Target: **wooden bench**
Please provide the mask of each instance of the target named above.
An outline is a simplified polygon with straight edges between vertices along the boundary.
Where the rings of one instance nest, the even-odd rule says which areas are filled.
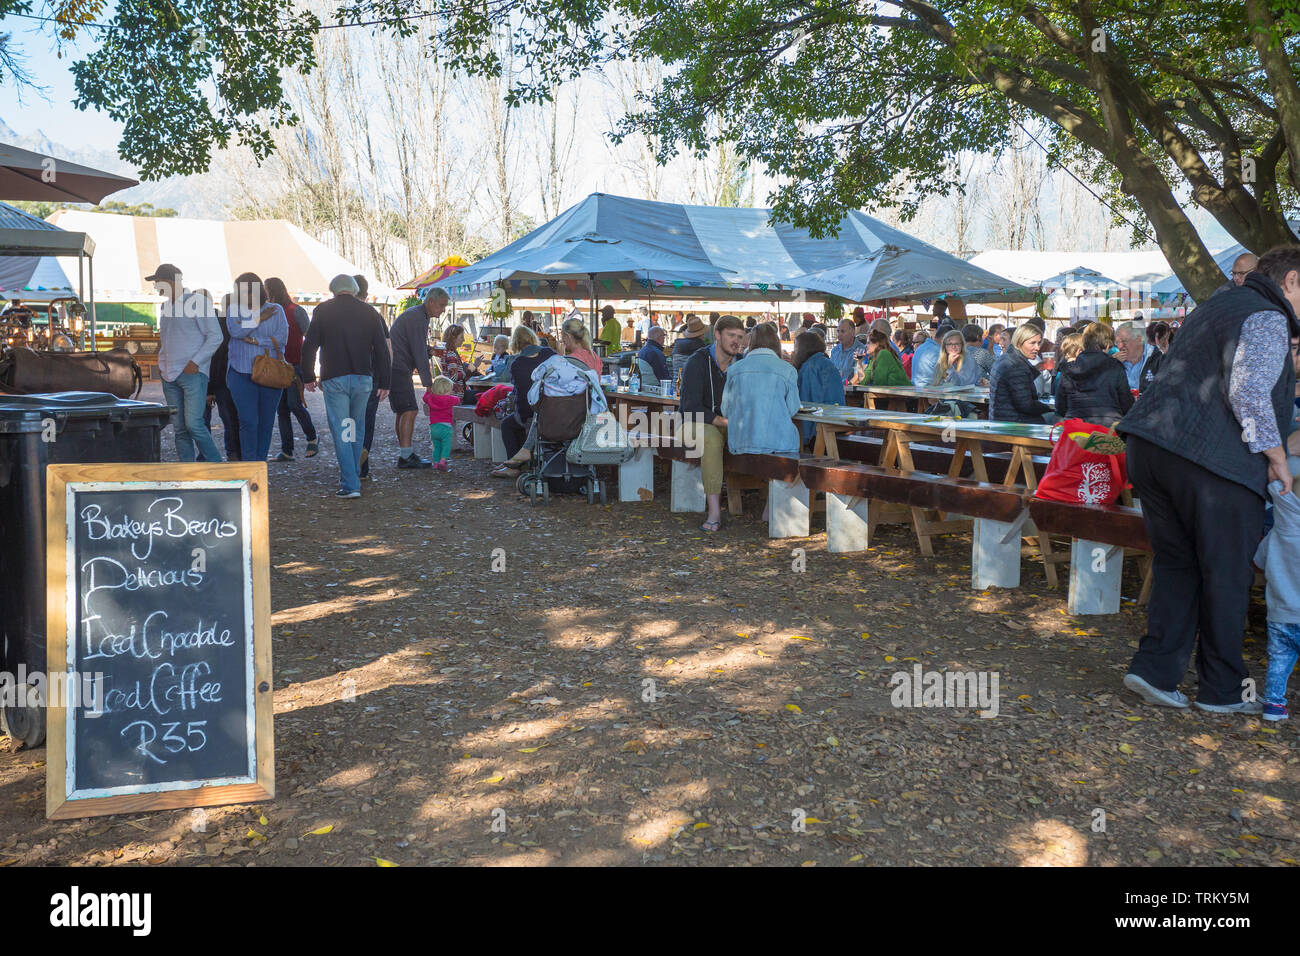
[[[799,463],[804,485],[826,495],[828,551],[840,553],[866,550],[878,522],[877,515],[884,505],[900,505],[907,508],[922,554],[933,556],[932,537],[973,526],[972,557],[972,587],[983,589],[991,586],[1012,587],[1019,586],[1021,557],[1020,536],[1028,514],[1028,491],[1016,487],[869,465],[822,459]],[[935,513],[961,516],[939,520],[930,517]]]
[[[777,455],[735,454],[724,452],[723,469],[729,514],[743,514],[742,495],[745,490],[766,488],[769,493],[769,536],[774,537],[805,537],[810,534],[809,517],[812,507],[807,490],[801,483],[799,459]],[[670,510],[677,512],[700,512],[706,508],[700,461],[684,444],[672,444],[654,448],[655,457],[670,464]]]
[[[1113,614],[1119,611],[1123,556],[1125,552],[1144,556],[1145,566],[1138,604],[1145,604],[1149,598],[1151,583],[1151,549],[1141,512],[1138,508],[1122,505],[1088,505],[1035,499],[1030,504],[1031,517],[1040,532],[1069,538],[1071,543],[1068,558],[1070,564],[1068,610],[1074,614]]]

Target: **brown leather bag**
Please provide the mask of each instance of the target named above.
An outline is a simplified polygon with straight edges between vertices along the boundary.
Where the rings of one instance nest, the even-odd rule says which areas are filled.
[[[98,352],[62,352],[36,351],[26,347],[13,347],[0,354],[0,390],[22,394],[31,394],[75,391],[106,392],[121,398],[133,398],[139,396],[143,383],[141,370],[132,357],[124,348]]]
[[[272,339],[275,352],[274,357],[267,350],[254,358],[251,373],[252,381],[261,386],[276,389],[286,389],[293,385],[296,373],[294,367],[283,359],[283,355],[277,343]]]

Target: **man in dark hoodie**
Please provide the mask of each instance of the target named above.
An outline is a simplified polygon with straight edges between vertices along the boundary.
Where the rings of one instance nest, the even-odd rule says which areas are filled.
[[[715,343],[693,353],[682,368],[680,406],[687,441],[700,450],[707,514],[702,529],[708,532],[718,531],[721,523],[720,503],[723,480],[723,451],[726,445],[727,419],[720,414],[726,372],[741,350],[745,336],[744,325],[737,316],[725,315],[720,317],[714,328]]]
[[[1300,246],[1285,246],[1267,253],[1240,286],[1212,296],[1190,313],[1161,363],[1160,372],[1117,428],[1127,439],[1127,464],[1152,547],[1154,576],[1147,628],[1123,684],[1149,704],[1185,709],[1190,702],[1178,689],[1194,649],[1197,653],[1197,708],[1220,713],[1260,713],[1262,704],[1246,691],[1248,674],[1241,651],[1253,572],[1249,563],[1263,532],[1265,498],[1270,480],[1280,482],[1280,493],[1290,493],[1293,481],[1286,455],[1300,444],[1300,432],[1292,432],[1296,375],[1290,356],[1291,339],[1300,333]]]
[[[1093,322],[1083,334],[1083,350],[1076,358],[1063,364],[1056,392],[1056,413],[1061,419],[1078,418],[1091,423],[1108,426],[1115,424],[1133,407],[1134,401],[1122,364],[1108,353],[1114,341],[1114,334],[1109,326]]]

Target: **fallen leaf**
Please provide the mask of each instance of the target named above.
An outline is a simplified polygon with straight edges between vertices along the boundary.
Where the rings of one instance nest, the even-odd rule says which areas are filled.
[[[333,825],[324,825],[304,835],[325,835],[331,833],[333,829]]]

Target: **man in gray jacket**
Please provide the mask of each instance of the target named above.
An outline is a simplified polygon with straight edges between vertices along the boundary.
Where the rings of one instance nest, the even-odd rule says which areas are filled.
[[[412,446],[414,429],[418,408],[411,376],[417,372],[424,389],[429,389],[432,384],[428,337],[430,321],[441,316],[448,304],[449,296],[444,290],[434,288],[427,293],[423,302],[404,311],[393,323],[389,331],[392,356],[392,386],[389,396],[390,405],[395,415],[395,428],[399,444],[398,468],[429,468],[433,463],[416,455]]]
[[[176,410],[173,419],[177,455],[180,462],[194,462],[197,450],[206,462],[218,462],[222,459],[204,419],[210,360],[222,342],[222,335],[213,304],[206,296],[183,291],[182,276],[178,267],[164,262],[145,280],[154,283],[156,293],[165,297],[160,309],[158,366],[167,403]]]

